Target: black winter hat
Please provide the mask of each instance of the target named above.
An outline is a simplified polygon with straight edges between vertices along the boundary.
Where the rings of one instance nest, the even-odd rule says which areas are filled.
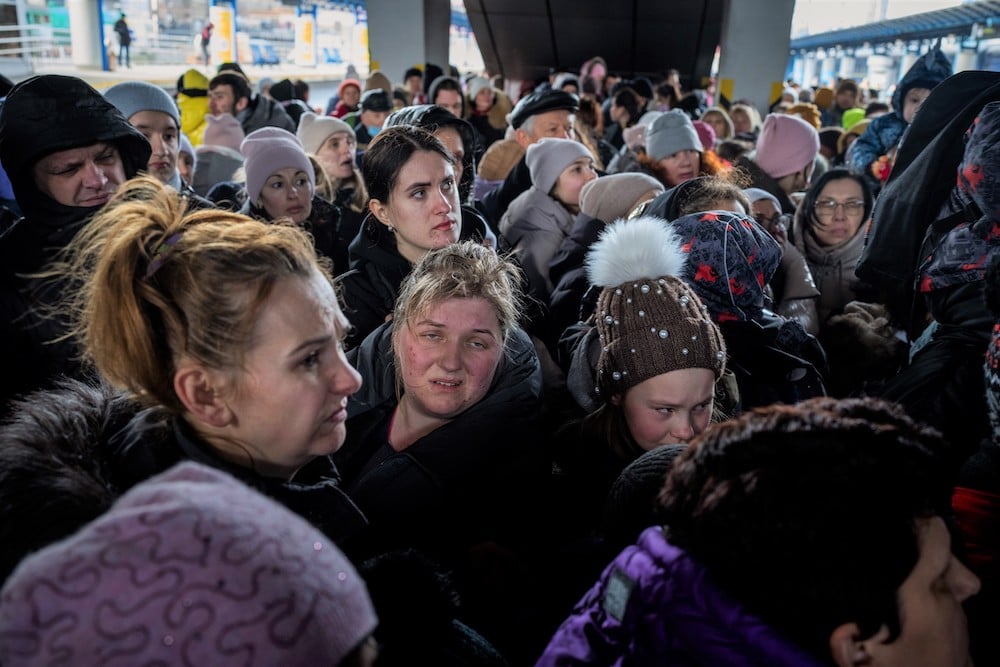
[[[577,95],[558,90],[547,90],[542,92],[534,92],[520,99],[508,117],[508,121],[511,127],[516,130],[531,116],[555,110],[566,110],[576,113],[579,109],[579,99]]]
[[[134,128],[116,107],[86,82],[76,77],[59,75],[39,75],[21,82],[9,92],[0,115],[0,161],[15,188],[15,194],[33,179],[31,169],[38,160],[55,152],[88,146],[100,142],[112,143],[118,148],[128,179],[147,165],[151,151],[148,140]]]
[[[270,96],[275,100],[281,102],[289,101],[296,98],[293,84],[290,80],[286,78],[272,85],[269,92]]]
[[[675,459],[689,445],[680,444],[659,447],[644,453],[623,470],[609,492],[604,508],[602,523],[602,532],[610,548],[624,547],[634,542],[645,528],[662,522],[658,509],[658,496]]]
[[[392,103],[388,93],[380,88],[376,88],[365,92],[360,99],[359,110],[364,111],[387,112],[392,110]]]

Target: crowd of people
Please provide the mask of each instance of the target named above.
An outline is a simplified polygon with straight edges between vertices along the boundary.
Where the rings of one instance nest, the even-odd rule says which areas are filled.
[[[677,70],[623,77],[598,57],[517,90],[499,78],[427,65],[407,70],[396,85],[381,71],[347,75],[325,107],[314,105],[303,81],[252,82],[235,62],[181,73],[174,90],[135,80],[99,92],[75,76],[39,75],[0,90],[0,344],[7,352],[0,390],[0,663],[451,665],[968,665],[1000,662],[1000,643],[989,627],[1000,612],[1000,224],[1000,73],[953,72],[936,47],[916,61],[885,102],[850,79],[813,87],[792,82],[769,110],[746,100],[716,105],[712,89],[686,89]]]

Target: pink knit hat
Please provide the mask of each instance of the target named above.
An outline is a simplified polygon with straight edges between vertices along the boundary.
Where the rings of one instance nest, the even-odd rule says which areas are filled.
[[[714,128],[707,123],[699,120],[694,120],[692,123],[704,149],[707,150],[713,150],[716,139],[716,134]]]
[[[756,155],[753,160],[772,178],[778,179],[803,169],[812,163],[819,151],[819,136],[817,130],[806,121],[796,116],[772,113],[766,117],[756,147]]]
[[[281,169],[295,167],[305,173],[314,190],[315,188],[315,172],[298,137],[283,128],[271,127],[264,127],[251,132],[243,141],[239,149],[245,157],[244,166],[246,177],[246,190],[251,202],[257,201],[265,183],[270,176]]]
[[[307,521],[224,473],[192,462],[185,462],[131,489],[105,514],[70,537],[27,557],[5,583],[0,604],[0,662],[8,667],[47,664],[94,664],[114,659],[115,664],[210,665],[337,665],[374,631],[377,619],[364,582],[341,551]]]
[[[224,146],[235,151],[240,151],[240,145],[244,138],[244,131],[238,120],[231,114],[226,113],[218,115],[206,115],[207,126],[204,133],[203,144],[208,145]]]

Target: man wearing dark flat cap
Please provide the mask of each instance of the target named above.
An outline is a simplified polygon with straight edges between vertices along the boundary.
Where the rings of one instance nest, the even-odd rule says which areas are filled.
[[[548,90],[532,93],[520,99],[507,118],[509,124],[515,131],[516,142],[526,151],[529,146],[545,138],[575,139],[572,133],[574,115],[579,109],[579,100],[576,95],[559,90]],[[530,174],[523,156],[500,187],[486,195],[481,202],[481,210],[495,227],[513,200],[531,186]]]

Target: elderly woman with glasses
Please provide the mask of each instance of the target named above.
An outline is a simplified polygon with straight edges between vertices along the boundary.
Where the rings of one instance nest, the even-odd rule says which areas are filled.
[[[825,173],[812,185],[797,210],[793,224],[792,237],[796,246],[805,257],[820,294],[818,308],[821,327],[831,315],[840,312],[848,302],[855,300],[871,301],[873,296],[855,275],[854,268],[864,246],[864,225],[870,218],[873,206],[873,194],[864,179],[843,169],[834,169]]]

